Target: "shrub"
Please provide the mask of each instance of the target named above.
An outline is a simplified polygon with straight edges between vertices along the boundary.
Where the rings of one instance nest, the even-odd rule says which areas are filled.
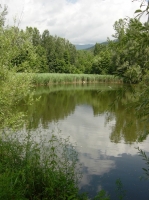
[[[29,132],[26,136],[21,138],[16,135],[1,137],[0,142],[0,199],[28,199],[32,200],[45,199],[57,200],[64,199],[78,199],[82,197],[77,194],[79,190],[77,184],[81,175],[77,167],[77,153],[74,148],[69,142],[69,139],[62,139],[62,138],[52,134],[48,142],[43,138],[39,137],[41,142],[36,141]]]

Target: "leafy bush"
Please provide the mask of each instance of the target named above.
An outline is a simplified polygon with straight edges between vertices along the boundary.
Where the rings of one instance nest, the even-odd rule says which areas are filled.
[[[77,153],[74,148],[74,147],[69,144],[69,139],[62,139],[62,138],[52,134],[48,142],[43,138],[45,137],[40,138],[40,142],[35,141],[35,138],[31,137],[30,132],[24,138],[16,135],[1,137],[0,142],[0,199],[37,199],[51,199],[55,200],[66,199],[79,199],[78,190],[77,184],[81,175],[77,167]]]

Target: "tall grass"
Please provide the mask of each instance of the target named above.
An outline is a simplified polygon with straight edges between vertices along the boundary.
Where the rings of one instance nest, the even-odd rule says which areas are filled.
[[[16,135],[0,138],[0,199],[19,200],[23,200],[27,199],[31,200],[48,199],[54,200],[69,199],[80,199],[83,197],[77,193],[79,190],[77,185],[80,175],[80,173],[77,168],[77,153],[67,139],[63,139],[52,134],[48,141],[40,137],[40,143],[31,137],[31,134],[27,134],[25,138],[21,138]]]
[[[58,84],[75,83],[79,83],[83,84],[87,83],[104,82],[116,82],[121,83],[123,82],[122,79],[113,75],[102,75],[84,74],[68,74],[50,73],[33,73],[32,75],[33,79],[32,83],[36,85],[41,85]],[[18,75],[25,76],[25,73],[21,74]]]

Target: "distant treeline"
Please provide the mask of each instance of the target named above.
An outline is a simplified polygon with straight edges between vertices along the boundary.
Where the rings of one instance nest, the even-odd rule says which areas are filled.
[[[149,23],[142,23],[137,19],[133,18],[121,19],[115,22],[114,27],[115,32],[113,36],[115,39],[111,41],[109,39],[104,43],[96,43],[94,47],[89,50],[76,50],[76,47],[64,38],[56,36],[52,36],[48,30],[44,30],[42,34],[37,28],[27,27],[24,31],[15,26],[5,26],[5,20],[6,12],[2,12],[0,22],[0,42],[1,46],[0,57],[2,66],[6,66],[10,69],[14,69],[18,72],[27,72],[50,73],[59,73],[82,74],[86,74],[117,75],[123,78],[126,83],[139,83],[143,78],[148,76],[149,68],[149,30]]]

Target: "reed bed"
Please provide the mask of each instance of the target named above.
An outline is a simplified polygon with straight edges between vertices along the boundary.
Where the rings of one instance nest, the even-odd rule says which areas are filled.
[[[79,84],[75,83],[73,84],[55,84],[47,86],[43,86],[45,85],[38,87],[33,87],[34,94],[37,95],[48,94],[52,92],[61,91],[77,91],[81,90],[85,91],[89,90],[89,91],[93,90],[91,91],[105,91],[103,92],[107,91],[116,90],[122,86],[120,84],[110,83],[110,87],[108,83],[95,83]]]
[[[33,76],[32,83],[35,85],[42,85],[59,84],[77,83],[83,84],[88,83],[95,83],[95,82],[99,83],[99,82],[103,83],[105,82],[122,83],[123,81],[122,79],[113,75],[102,75],[84,74],[68,74],[50,73],[35,73],[31,75]]]

